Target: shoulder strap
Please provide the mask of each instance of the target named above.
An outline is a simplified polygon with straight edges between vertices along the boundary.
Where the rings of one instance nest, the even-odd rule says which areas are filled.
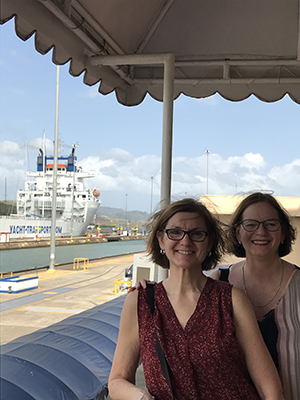
[[[154,285],[149,283],[147,283],[147,296],[148,304],[152,315],[153,317],[154,311]]]
[[[229,276],[231,264],[229,267],[223,268],[225,267],[221,267],[219,268],[220,274],[219,279],[220,281],[229,282]]]
[[[166,379],[172,394],[173,399],[175,398],[174,397],[170,379],[169,374],[169,366],[160,343],[157,333],[156,328],[155,329],[155,333],[156,347],[159,359]],[[147,283],[147,298],[149,306],[152,316],[153,316],[155,308],[154,297],[154,285],[152,284]]]

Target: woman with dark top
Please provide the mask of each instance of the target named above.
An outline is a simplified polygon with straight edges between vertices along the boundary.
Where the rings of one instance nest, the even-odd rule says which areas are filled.
[[[291,252],[292,245],[295,240],[295,230],[290,221],[289,215],[272,195],[263,193],[257,192],[246,197],[238,206],[232,218],[228,231],[228,252],[245,259],[227,268],[215,271],[209,276],[231,283],[234,287],[242,289],[248,296],[251,302],[264,339],[280,375],[286,400],[300,400],[300,268],[280,258]]]
[[[120,324],[119,337],[109,380],[109,393],[113,400],[148,400],[152,399],[165,400],[174,398],[178,400],[280,400],[284,399],[280,382],[275,366],[261,336],[250,302],[244,292],[227,283],[214,280],[206,276],[202,271],[212,269],[220,259],[223,252],[223,237],[219,224],[204,205],[192,199],[183,199],[165,207],[152,216],[148,241],[148,249],[153,261],[164,268],[169,268],[169,277],[154,286],[154,313],[152,314],[148,303],[147,288],[129,293],[125,301]],[[147,391],[135,386],[135,375],[140,356],[144,369]],[[157,351],[157,341],[166,359],[170,385],[164,373]]]

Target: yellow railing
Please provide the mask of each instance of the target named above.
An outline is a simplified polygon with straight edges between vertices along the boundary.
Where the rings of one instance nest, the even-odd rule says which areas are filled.
[[[132,280],[127,280],[119,279],[115,281],[115,284],[114,293],[117,293],[118,291],[118,286],[120,286],[122,284],[127,284],[128,286],[128,288],[130,288],[132,284]]]
[[[3,273],[1,273],[0,278],[3,279],[4,275]],[[13,272],[10,272],[10,274],[11,278],[13,276]],[[7,274],[8,276],[9,273],[5,273],[5,275]]]
[[[74,258],[73,265],[73,269],[79,269],[80,265],[80,262],[83,262],[83,268],[84,270],[89,268],[89,259],[87,258]]]

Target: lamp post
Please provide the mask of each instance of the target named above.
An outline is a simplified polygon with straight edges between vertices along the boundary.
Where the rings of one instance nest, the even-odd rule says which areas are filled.
[[[150,210],[150,215],[152,214],[152,210],[153,196],[153,182],[154,176],[151,176],[151,195]]]
[[[127,215],[127,198],[128,194],[126,192],[125,197],[125,216],[126,230],[128,230],[128,226]]]
[[[209,167],[209,155],[211,152],[211,150],[205,149],[204,153],[206,153],[207,157],[207,172],[206,187],[206,193],[208,196],[208,183]]]
[[[59,83],[60,71],[59,66],[57,66],[56,83],[56,95],[55,118],[55,123],[54,146],[53,171],[52,203],[51,224],[51,230],[50,253],[50,263],[48,271],[51,272],[55,272],[55,245],[56,223],[56,207],[57,201],[56,203],[57,191],[57,174],[58,152],[58,132],[59,122],[58,124],[59,118]]]

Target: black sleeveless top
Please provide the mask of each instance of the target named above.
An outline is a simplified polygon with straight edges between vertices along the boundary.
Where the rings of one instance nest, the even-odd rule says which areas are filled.
[[[278,332],[278,328],[275,321],[275,311],[276,310],[272,309],[265,315],[262,321],[257,321],[262,335],[266,345],[269,351],[276,366],[277,370],[279,370],[279,359],[277,350]],[[229,282],[230,265],[229,267],[223,268],[219,268],[220,274],[219,280]]]

